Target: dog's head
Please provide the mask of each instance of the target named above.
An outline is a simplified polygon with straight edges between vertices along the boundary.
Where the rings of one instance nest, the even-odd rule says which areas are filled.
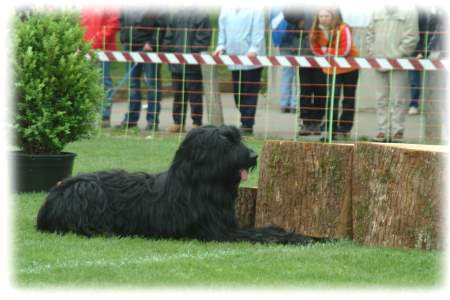
[[[238,183],[242,180],[247,180],[249,170],[253,169],[257,163],[257,154],[242,143],[239,130],[233,126],[206,126],[193,129],[188,133],[177,151],[170,170],[177,176],[187,177],[185,178],[192,183],[211,182]]]

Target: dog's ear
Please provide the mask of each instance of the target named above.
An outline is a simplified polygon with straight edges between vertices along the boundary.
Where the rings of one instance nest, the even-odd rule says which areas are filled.
[[[239,143],[240,139],[241,141],[241,136],[239,131],[237,127],[233,126],[221,126],[220,129],[220,134],[226,138],[232,143]]]

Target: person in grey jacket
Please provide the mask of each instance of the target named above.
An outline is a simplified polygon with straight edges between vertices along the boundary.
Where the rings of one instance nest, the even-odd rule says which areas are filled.
[[[138,63],[134,64],[127,64],[126,71],[130,78],[130,98],[129,111],[125,116],[118,128],[136,127],[139,119],[141,107],[141,77],[142,75],[147,89],[147,98],[148,104],[146,117],[147,121],[146,130],[158,130],[161,95],[161,79],[160,65],[144,63]],[[166,15],[164,11],[148,10],[138,10],[134,9],[121,11],[119,19],[121,27],[120,32],[120,40],[125,51],[139,51],[156,52],[160,51],[160,45],[163,41],[166,24]]]
[[[164,52],[187,53],[198,53],[207,51],[210,45],[211,39],[211,25],[209,16],[206,12],[199,9],[191,8],[183,8],[182,10],[178,9],[174,11],[170,14],[162,51]],[[198,127],[202,125],[203,108],[203,91],[201,65],[193,65],[171,64],[170,68],[172,76],[172,87],[174,95],[173,110],[173,115],[174,125],[168,128],[168,132],[184,132],[186,119],[187,101],[190,103],[191,115],[194,127]]]
[[[403,10],[396,6],[389,6],[385,5],[381,10],[373,12],[367,31],[367,41],[369,56],[375,58],[401,58],[412,57],[419,39],[417,10],[413,8],[408,10]],[[406,112],[408,104],[408,93],[409,89],[407,72],[402,70],[377,70],[373,72],[373,85],[377,107],[377,111],[378,133],[374,140],[380,142],[402,142],[404,134],[404,125]]]

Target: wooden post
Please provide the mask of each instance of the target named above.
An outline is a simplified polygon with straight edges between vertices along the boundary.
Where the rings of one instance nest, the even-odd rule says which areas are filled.
[[[433,249],[442,247],[441,234],[442,190],[447,183],[444,179],[444,165],[445,147],[441,146],[394,144],[360,143],[356,145],[353,164],[353,219],[354,239],[365,245],[379,245],[391,247]]]
[[[221,98],[219,86],[217,69],[212,65],[201,65],[203,80],[203,86],[204,96],[206,108],[208,119],[208,124],[215,125],[224,125],[224,120],[222,108]]]
[[[352,232],[351,209],[351,190],[353,145],[345,144],[328,144],[285,141],[266,141],[262,150],[256,207],[255,226],[260,227],[268,225],[273,225],[310,236],[328,238],[351,237]]]

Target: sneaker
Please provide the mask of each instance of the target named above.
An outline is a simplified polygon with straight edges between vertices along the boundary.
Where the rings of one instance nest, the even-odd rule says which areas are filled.
[[[126,121],[122,121],[120,124],[115,126],[114,128],[117,129],[136,128],[137,127],[137,123],[127,123]]]
[[[379,132],[375,138],[372,140],[375,142],[379,142],[383,143],[387,142],[387,140],[386,136],[383,132]]]
[[[175,124],[171,126],[167,129],[168,132],[173,133],[181,133],[185,132],[185,126],[179,125],[181,124]]]
[[[309,124],[309,129],[312,135],[321,135],[321,128],[320,124],[311,124],[310,126]]]
[[[417,107],[413,106],[411,106],[408,111],[408,114],[411,115],[418,115],[419,113],[419,111]]]
[[[291,109],[288,107],[282,107],[281,109],[281,113],[287,113],[291,112]]]
[[[320,138],[320,142],[328,142],[329,138],[328,136],[324,136]],[[331,141],[336,140],[336,136],[334,133],[331,138]]]
[[[308,136],[312,134],[311,127],[311,125],[301,125],[300,129],[298,133],[299,136]]]
[[[290,112],[294,114],[296,113],[296,109],[297,108],[293,107],[291,109],[290,107]]]
[[[400,132],[395,133],[393,137],[392,138],[392,142],[395,143],[402,143],[403,141],[403,132],[399,131]]]

